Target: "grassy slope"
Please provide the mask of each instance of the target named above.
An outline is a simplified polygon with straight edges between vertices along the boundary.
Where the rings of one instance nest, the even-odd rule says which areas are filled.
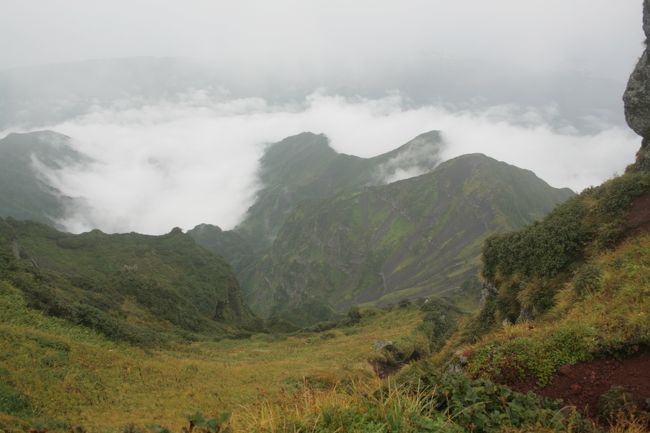
[[[139,425],[162,424],[178,431],[186,416],[200,410],[212,414],[232,410],[235,426],[249,425],[253,418],[260,422],[264,408],[279,405],[294,398],[296,392],[306,389],[329,390],[340,381],[373,382],[367,359],[374,355],[373,343],[378,340],[391,340],[412,334],[421,321],[421,313],[413,309],[401,309],[362,319],[359,325],[322,334],[302,334],[275,339],[267,335],[258,335],[246,340],[229,340],[195,343],[156,350],[149,350],[110,341],[86,328],[76,326],[28,308],[19,291],[7,283],[0,283],[0,379],[0,426],[18,426],[24,419],[31,425],[43,423],[56,430],[64,430],[66,423],[80,424],[94,431],[114,431],[132,422]],[[12,404],[13,415],[6,414],[9,400]]]
[[[134,234],[107,235],[98,231],[76,235],[64,234],[44,225],[7,219],[0,221],[0,251],[3,259],[0,265],[0,280],[7,280],[24,291],[31,305],[49,313],[96,329],[111,337],[142,343],[151,343],[161,338],[161,334],[174,333],[189,338],[194,332],[206,335],[221,335],[252,319],[251,313],[241,302],[238,284],[228,264],[196,244],[190,237],[177,230],[163,236],[149,236]],[[220,302],[222,317],[215,317]]]
[[[532,395],[524,396],[489,381],[506,377],[535,378],[540,385],[545,384],[560,366],[598,357],[624,356],[650,344],[650,239],[647,200],[650,189],[650,173],[630,173],[586,192],[558,208],[541,222],[520,231],[496,237],[486,244],[484,278],[494,285],[483,310],[474,319],[466,320],[438,354],[405,370],[395,382],[368,389],[339,390],[268,409],[274,416],[254,418],[248,431],[281,432],[446,432],[585,432],[648,433],[647,420],[620,417],[612,427],[597,426],[575,414],[568,413],[561,402],[549,402]],[[521,317],[518,325],[500,321],[514,316]]]
[[[497,377],[507,369],[513,369],[524,376],[536,378],[539,384],[544,385],[560,366],[614,353],[623,354],[628,353],[643,345],[650,345],[650,235],[645,234],[628,240],[616,250],[599,254],[589,259],[586,265],[599,270],[600,276],[599,281],[582,294],[577,288],[575,280],[561,287],[555,295],[555,305],[531,327],[529,322],[498,329],[483,337],[479,342],[462,348],[470,356],[469,372],[488,377]]]
[[[265,152],[260,162],[259,180],[262,187],[255,202],[248,211],[244,221],[235,229],[242,235],[264,246],[268,246],[274,239],[287,216],[297,204],[306,199],[325,198],[343,190],[354,190],[364,185],[382,183],[382,177],[394,174],[396,170],[404,166],[410,168],[418,165],[424,171],[431,169],[439,160],[437,155],[441,141],[440,135],[433,131],[421,135],[395,150],[372,158],[363,158],[338,153],[329,146],[329,140],[322,134],[303,133],[283,140],[270,146]]]
[[[360,192],[340,194],[328,199],[304,202],[289,216],[272,247],[257,267],[251,305],[263,314],[273,313],[271,306],[292,307],[316,300],[340,309],[356,304],[370,302],[389,303],[405,298],[412,298],[457,288],[477,272],[482,241],[490,234],[515,229],[540,218],[572,194],[568,190],[555,190],[531,173],[481,155],[467,155],[445,163],[429,174],[383,186],[367,188]]]
[[[637,433],[647,432],[647,420],[620,418],[608,430],[561,409],[563,404],[541,400],[533,395],[524,396],[485,380],[516,376],[536,379],[539,385],[545,384],[560,366],[598,357],[625,356],[650,344],[650,215],[647,206],[650,189],[650,173],[630,173],[587,191],[558,208],[542,221],[523,230],[493,238],[485,245],[483,274],[488,283],[493,285],[484,308],[475,318],[465,321],[437,355],[404,371],[397,380],[397,384],[350,392],[338,391],[287,404],[273,411],[272,422],[256,417],[249,431],[298,432],[352,431],[357,432],[460,432],[470,430],[480,432],[554,432],[559,431],[582,432],[603,431]],[[521,323],[501,322],[514,317]]]
[[[303,133],[285,139],[268,147],[260,161],[259,180],[261,187],[253,204],[248,210],[244,220],[234,231],[222,231],[216,227],[207,225],[198,226],[189,233],[197,242],[210,250],[227,258],[233,265],[244,288],[250,288],[254,264],[274,240],[287,217],[300,202],[309,199],[325,198],[345,190],[355,190],[365,185],[380,184],[401,170],[430,171],[439,161],[438,153],[441,145],[441,138],[438,132],[432,131],[419,136],[393,151],[371,158],[364,158],[338,153],[329,146],[329,140],[322,134]]]
[[[536,378],[540,385],[545,384],[560,366],[614,353],[625,353],[650,344],[650,237],[647,232],[648,218],[647,197],[650,192],[650,172],[639,172],[626,174],[585,192],[558,208],[540,223],[521,231],[491,239],[485,245],[483,274],[488,284],[492,284],[492,293],[480,315],[457,337],[467,345],[461,349],[470,355],[469,371],[473,374],[496,378],[507,372]]]

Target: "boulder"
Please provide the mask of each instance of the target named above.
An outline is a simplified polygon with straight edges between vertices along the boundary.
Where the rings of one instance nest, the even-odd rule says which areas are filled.
[[[632,167],[637,170],[650,170],[650,51],[648,48],[646,38],[646,48],[629,79],[627,87],[623,97],[625,108],[625,115],[627,123],[635,132],[643,137],[642,146],[637,155],[636,163]],[[650,0],[644,0],[643,24],[643,28],[647,38],[650,38]]]

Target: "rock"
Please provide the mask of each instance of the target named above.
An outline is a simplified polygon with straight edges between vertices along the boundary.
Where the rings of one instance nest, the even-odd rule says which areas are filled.
[[[625,106],[625,115],[627,123],[635,132],[643,137],[642,147],[637,154],[636,164],[631,168],[637,170],[650,170],[650,51],[648,48],[646,39],[646,48],[630,77],[623,98]],[[650,0],[644,0],[643,24],[643,28],[647,38],[650,38]]]
[[[648,63],[648,49],[646,48],[630,77],[628,83],[624,96],[625,114],[628,125],[638,134],[645,138],[650,136],[650,66]]]
[[[390,351],[395,347],[393,342],[392,341],[384,340],[380,340],[375,342],[373,346],[375,351],[381,351],[386,350]]]

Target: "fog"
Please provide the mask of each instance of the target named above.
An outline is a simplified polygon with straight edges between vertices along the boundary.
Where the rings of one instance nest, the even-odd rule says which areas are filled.
[[[430,106],[407,108],[399,95],[370,100],[315,93],[300,104],[272,105],[261,99],[208,100],[200,93],[186,96],[185,101],[129,109],[103,110],[49,127],[74,138],[74,147],[94,160],[91,165],[72,165],[61,170],[47,173],[53,185],[69,196],[82,199],[84,203],[63,224],[71,231],[77,232],[97,228],[110,232],[166,233],[175,225],[186,229],[200,223],[213,223],[227,229],[236,225],[253,199],[257,186],[255,173],[265,145],[303,131],[326,133],[336,151],[367,157],[387,152],[428,130],[441,130],[445,141],[442,151],[443,160],[469,152],[480,152],[533,171],[554,186],[578,190],[598,183],[622,170],[632,160],[639,143],[638,137],[625,128],[613,127],[594,134],[577,134],[571,129],[558,130],[550,125],[554,110],[503,106],[484,110],[450,111],[442,107]]]
[[[49,129],[72,136],[74,146],[95,162],[42,173],[64,194],[81,202],[61,224],[74,233],[95,228],[110,232],[164,233],[176,225],[188,229],[199,223],[213,223],[227,229],[238,224],[258,189],[255,173],[265,145],[305,130],[326,134],[337,151],[368,157],[391,150],[424,132],[439,129],[445,138],[442,159],[476,151],[533,171],[554,186],[579,190],[621,173],[641,142],[624,124],[621,98],[626,80],[642,50],[641,0],[456,0],[355,0],[274,0],[210,1],[128,0],[99,1],[69,0],[3,0],[0,26],[0,137],[11,131]],[[421,173],[415,169],[377,175],[383,183]]]
[[[318,77],[325,86],[335,79],[342,79],[349,87],[379,71],[387,75],[407,65],[425,66],[428,61],[442,57],[491,59],[506,64],[524,64],[538,68],[587,71],[598,76],[620,79],[627,74],[638,56],[641,42],[641,0],[631,0],[455,0],[357,0],[353,2],[341,0],[244,0],[236,1],[188,0],[118,0],[89,2],[84,0],[4,0],[0,22],[0,68],[97,58],[136,56],[186,56],[205,60],[230,71],[244,81],[260,80],[260,76],[282,76],[286,81],[299,82],[307,77]]]

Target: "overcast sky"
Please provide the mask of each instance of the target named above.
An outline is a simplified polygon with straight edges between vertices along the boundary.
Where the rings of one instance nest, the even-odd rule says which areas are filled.
[[[72,136],[76,148],[96,161],[88,167],[67,167],[47,175],[65,195],[82,198],[86,206],[75,210],[64,223],[71,232],[98,228],[111,232],[164,233],[176,225],[187,229],[202,222],[233,228],[253,200],[257,186],[256,169],[265,144],[304,131],[326,134],[337,151],[370,157],[392,149],[429,130],[441,130],[446,142],[444,158],[477,151],[533,171],[554,186],[578,190],[604,181],[632,162],[641,140],[620,121],[596,113],[602,108],[622,117],[621,96],[628,77],[642,51],[641,0],[240,0],[234,1],[196,0],[0,0],[0,69],[60,62],[133,56],[178,56],[200,60],[244,85],[265,81],[290,94],[292,85],[307,87],[296,99],[273,99],[261,94],[212,93],[212,89],[193,89],[167,100],[142,100],[139,95],[121,94],[119,102],[96,106],[93,87],[79,99],[88,106],[67,116],[65,108],[80,102],[67,88],[74,89],[77,77],[63,69],[73,83],[54,92],[49,68],[25,82],[28,98],[22,97],[14,80],[29,75],[21,71],[5,74],[4,94],[16,100],[5,105],[0,138],[10,131],[30,130],[27,124],[13,123],[13,114],[24,114],[20,102],[27,99],[30,109],[52,107],[56,115],[35,125]],[[436,79],[434,73],[446,60],[470,66],[471,72],[461,76],[441,85],[470,99],[468,104],[446,104],[436,100],[437,93],[417,106],[409,99]],[[555,89],[551,100],[516,98],[527,89]],[[484,104],[472,102],[474,88],[505,93]],[[539,74],[543,71],[576,71],[606,80],[582,80],[583,75]],[[415,71],[422,71],[423,86],[415,85],[403,98],[400,92],[411,85]],[[355,91],[369,81],[381,92],[363,96]],[[145,85],[152,81],[153,70],[143,68]],[[576,101],[577,116],[567,116]],[[471,86],[489,74],[483,86]],[[517,80],[512,88],[498,84]]]
[[[0,18],[0,68],[96,58],[135,56],[186,56],[209,60],[225,68],[231,68],[243,77],[254,77],[262,71],[272,71],[287,78],[316,74],[325,80],[334,76],[352,76],[402,63],[425,64],[432,58],[475,58],[541,67],[584,71],[595,75],[622,80],[629,72],[639,54],[641,43],[641,0],[293,0],[2,0]]]

